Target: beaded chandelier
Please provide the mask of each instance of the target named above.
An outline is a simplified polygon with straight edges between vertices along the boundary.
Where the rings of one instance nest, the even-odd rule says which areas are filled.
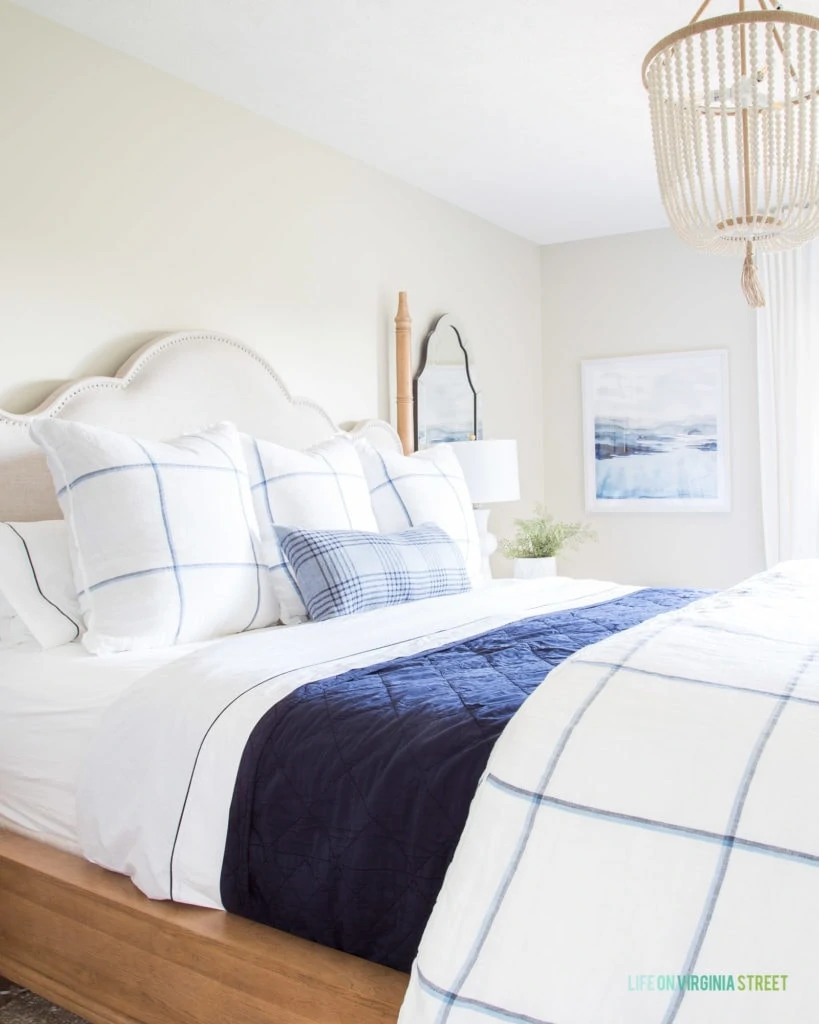
[[[664,205],[675,232],[698,249],[716,253],[745,253],[741,286],[752,308],[765,305],[755,261],[755,251],[780,251],[798,246],[819,234],[819,18],[781,10],[781,4],[758,0],[759,10],[746,10],[746,0],[739,0],[739,11],[700,20],[712,1],[705,0],[689,24],[654,45],[643,64],[643,80],[649,95],[657,170]]]

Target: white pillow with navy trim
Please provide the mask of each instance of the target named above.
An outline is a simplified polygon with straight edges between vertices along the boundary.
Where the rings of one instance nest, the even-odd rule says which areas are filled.
[[[19,523],[0,523],[0,593],[42,648],[49,649],[77,640],[81,632],[81,614],[70,557],[67,528],[63,520]]]
[[[45,451],[69,533],[69,544],[86,632],[82,641],[91,653],[108,654],[128,650],[162,648],[267,626],[277,620],[278,612],[266,572],[239,435],[231,424],[223,424],[166,443],[142,440],[105,429],[61,420],[38,420],[31,427],[31,436]]]
[[[338,436],[304,451],[295,450],[262,440],[242,435],[255,511],[265,543],[266,558],[278,603],[282,622],[292,624],[307,619],[307,611],[291,569],[280,548],[273,528],[280,526],[308,529],[351,530],[378,532],[363,468],[354,444],[348,437]]]
[[[473,585],[482,582],[480,545],[473,507],[460,463],[450,447],[445,444],[435,445],[409,456],[393,452],[380,452],[363,439],[355,443],[367,478],[373,508],[381,533],[394,533],[427,523],[436,523],[459,545]]]
[[[0,592],[0,650],[21,649],[32,650],[38,650],[40,646],[17,614],[2,594]]]

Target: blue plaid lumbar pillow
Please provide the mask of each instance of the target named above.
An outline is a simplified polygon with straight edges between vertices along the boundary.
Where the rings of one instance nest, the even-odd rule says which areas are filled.
[[[310,618],[314,620],[322,620],[433,597],[455,594],[470,590],[471,584],[463,557],[457,544],[439,527],[433,524],[424,524],[401,533],[389,535],[345,530],[305,530],[276,527],[275,531],[282,551],[289,564]]]

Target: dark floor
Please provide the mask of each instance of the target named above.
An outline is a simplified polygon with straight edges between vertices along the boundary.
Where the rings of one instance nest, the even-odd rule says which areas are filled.
[[[84,1020],[47,1002],[39,997],[0,978],[0,1024],[87,1024]]]

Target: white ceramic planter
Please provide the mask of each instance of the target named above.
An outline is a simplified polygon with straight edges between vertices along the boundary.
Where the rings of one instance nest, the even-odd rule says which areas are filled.
[[[520,579],[530,579],[550,577],[557,575],[556,558],[523,558],[513,559],[513,577]]]

